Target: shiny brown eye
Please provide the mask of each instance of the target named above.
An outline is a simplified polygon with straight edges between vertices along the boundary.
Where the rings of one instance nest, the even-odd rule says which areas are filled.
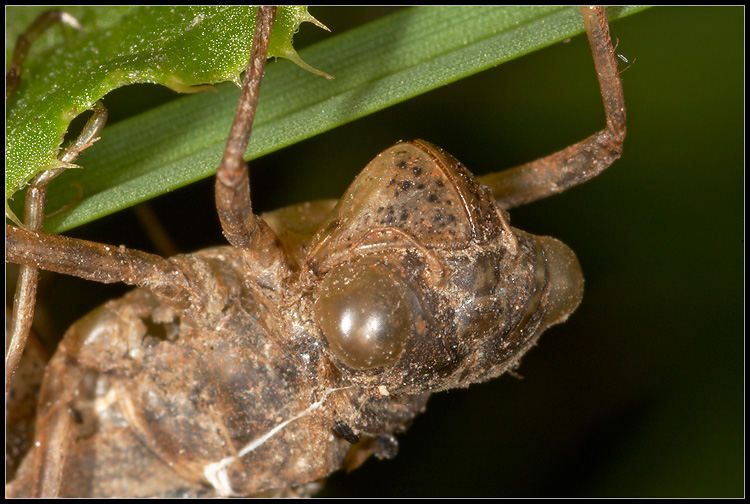
[[[394,363],[403,351],[410,335],[414,294],[402,279],[384,266],[375,264],[365,264],[358,267],[344,266],[327,274],[321,285],[322,294],[315,303],[314,311],[315,317],[335,356],[348,366],[357,369],[369,369]]]
[[[573,251],[560,241],[550,237],[535,237],[544,249],[546,268],[550,283],[549,300],[545,321],[548,326],[565,321],[572,312],[577,308],[581,301],[583,293],[583,278],[579,263]]]

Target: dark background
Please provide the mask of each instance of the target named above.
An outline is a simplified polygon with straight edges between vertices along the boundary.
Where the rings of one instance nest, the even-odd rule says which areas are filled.
[[[587,281],[583,304],[567,323],[549,330],[519,368],[522,379],[505,376],[488,383],[436,395],[408,433],[400,436],[400,453],[393,461],[369,461],[354,473],[333,475],[322,496],[744,496],[744,184],[744,7],[690,8],[654,8],[613,23],[613,36],[619,38],[618,52],[636,62],[623,73],[629,127],[623,158],[597,179],[556,197],[511,211],[512,225],[530,232],[560,238],[577,253]],[[503,169],[535,159],[583,139],[603,126],[604,116],[586,37],[581,36],[443,88],[263,158],[252,164],[254,199],[258,211],[312,199],[338,197],[372,156],[401,139],[423,138],[445,148],[477,174]],[[206,181],[154,200],[151,206],[183,252],[223,242],[212,205],[212,181]],[[38,309],[52,315],[45,333],[59,333],[90,307],[125,290],[118,286],[100,286],[74,279],[48,280],[41,286],[47,302]],[[66,234],[146,250],[153,249],[131,211],[125,211]],[[336,34],[389,12],[380,8],[310,8]],[[124,89],[106,100],[114,117],[118,97],[126,110],[144,88]],[[304,26],[296,41],[301,46],[326,35]],[[169,97],[170,92],[154,89],[157,98]]]

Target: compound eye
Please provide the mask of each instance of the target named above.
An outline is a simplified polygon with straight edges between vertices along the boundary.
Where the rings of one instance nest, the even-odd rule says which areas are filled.
[[[560,241],[550,237],[536,237],[538,242],[544,247],[544,251],[547,273],[550,281],[549,302],[545,318],[545,322],[548,326],[565,321],[572,312],[577,308],[581,301],[583,293],[583,278],[580,266],[576,257],[572,250]]]
[[[370,369],[391,364],[398,360],[406,345],[411,332],[412,291],[401,278],[382,265],[368,264],[358,267],[344,266],[329,272],[321,284],[320,295],[314,305],[314,315],[335,356],[348,366],[357,369]]]

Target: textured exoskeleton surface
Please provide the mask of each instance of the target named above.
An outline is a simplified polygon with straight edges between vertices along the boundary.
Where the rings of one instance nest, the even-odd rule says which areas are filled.
[[[370,455],[393,456],[397,446],[392,434],[405,429],[433,392],[488,379],[516,365],[544,328],[567,317],[580,301],[582,280],[572,252],[555,239],[536,237],[510,227],[507,216],[467,169],[446,152],[423,141],[399,143],[375,157],[325,219],[330,202],[316,203],[313,209],[287,208],[266,216],[289,253],[291,266],[284,275],[259,275],[240,249],[222,247],[169,259],[190,282],[190,299],[168,304],[149,291],[141,288],[90,313],[69,330],[46,372],[37,424],[37,443],[9,489],[10,495],[23,495],[30,486],[59,480],[59,495],[122,496],[246,495],[308,485],[345,465],[356,466]]]

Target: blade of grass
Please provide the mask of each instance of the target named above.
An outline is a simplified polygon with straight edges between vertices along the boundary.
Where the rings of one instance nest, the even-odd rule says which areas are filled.
[[[246,159],[252,159],[467,76],[581,33],[583,26],[578,9],[569,7],[425,7],[408,9],[320,43],[301,53],[302,58],[310,64],[335,76],[333,82],[307,73],[283,61],[270,65],[267,71],[257,118]],[[83,187],[83,197],[72,208],[49,219],[45,227],[50,233],[63,231],[211,175],[219,162],[239,92],[234,86],[220,85],[215,93],[204,93],[185,97],[106,129],[100,140],[79,159],[84,170],[70,171],[56,181],[50,191],[48,210],[53,210],[75,199],[78,191],[71,184]],[[614,8],[609,11],[611,20],[636,12],[640,8]]]

